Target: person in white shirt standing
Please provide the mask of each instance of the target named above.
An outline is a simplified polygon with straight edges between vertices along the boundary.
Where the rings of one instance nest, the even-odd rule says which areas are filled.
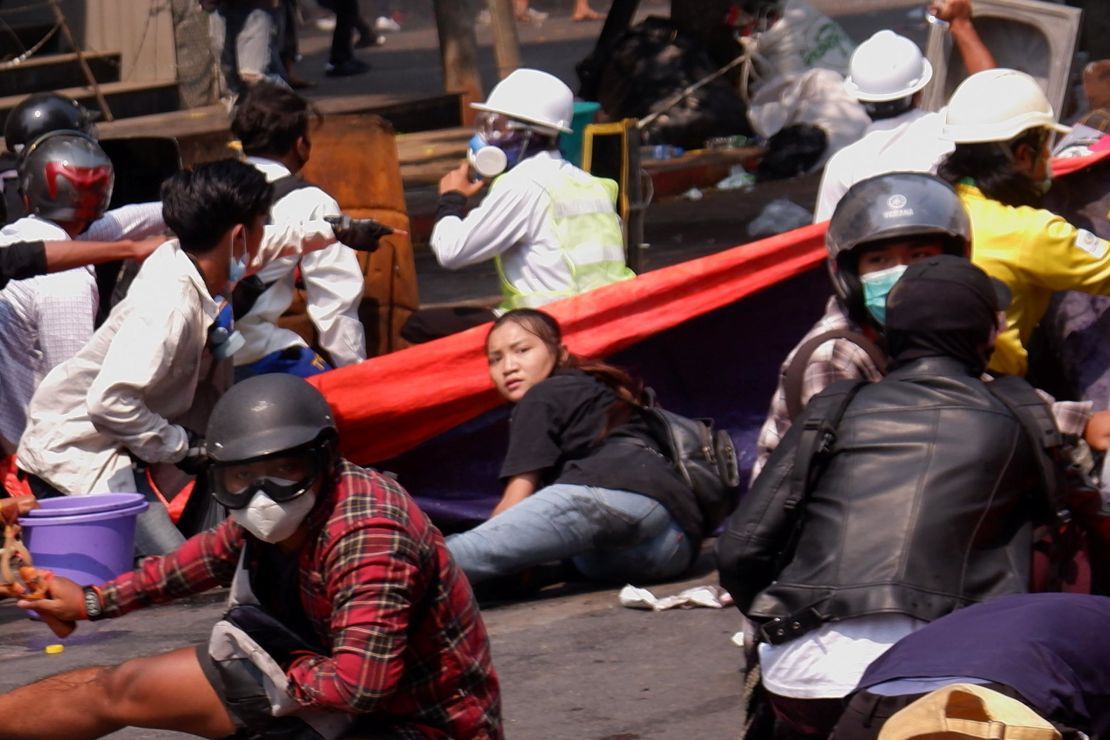
[[[616,211],[617,182],[592,176],[562,158],[557,147],[558,135],[572,132],[573,93],[559,78],[535,69],[517,69],[494,87],[485,103],[471,105],[480,111],[471,143],[469,160],[445,175],[439,183],[440,198],[430,245],[440,265],[453,270],[493,259],[500,279],[502,298],[497,313],[528,306],[533,308],[635,276],[626,265],[621,221]],[[401,329],[402,337],[411,342],[427,341],[493,320],[495,313],[483,308],[455,309],[417,310]],[[465,214],[467,199],[480,191],[491,177],[490,189],[480,206]]]
[[[951,152],[953,144],[941,138],[942,114],[920,109],[921,93],[932,79],[932,66],[914,42],[889,30],[881,30],[857,47],[850,60],[850,72],[844,83],[847,91],[859,100],[872,120],[861,139],[834,154],[825,167],[818,194],[814,217],[814,223],[829,220],[840,199],[853,184],[880,174],[902,171],[934,173],[941,160]],[[995,67],[995,60],[980,38],[971,21],[971,0],[939,0],[930,10],[938,19],[947,22],[961,57],[971,73]]]
[[[98,291],[94,269],[86,266],[10,284],[0,294],[0,378],[0,444],[7,455],[13,452],[26,424],[27,410],[36,387],[52,368],[76,354],[92,336],[98,305]],[[74,239],[103,214],[113,193],[114,173],[111,161],[91,136],[77,131],[55,131],[38,138],[25,149],[19,165],[20,188],[28,215],[0,229],[0,247],[21,241]]]
[[[307,377],[332,368],[358,363],[366,358],[365,333],[357,311],[364,293],[364,275],[354,251],[338,243],[326,249],[299,257],[291,256],[270,262],[253,277],[239,283],[234,298],[236,325],[247,343],[235,356],[236,380],[271,372],[285,372]],[[289,89],[263,82],[252,87],[237,104],[231,126],[251,164],[274,186],[274,200],[270,213],[272,223],[278,226],[340,215],[340,206],[328,193],[296,175],[310,159],[310,119],[316,115],[305,100]],[[276,324],[293,300],[298,265],[306,294],[307,312],[318,333],[318,343],[326,358],[307,346],[301,336]]]

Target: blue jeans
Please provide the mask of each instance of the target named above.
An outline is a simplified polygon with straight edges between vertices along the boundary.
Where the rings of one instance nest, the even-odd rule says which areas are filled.
[[[472,583],[511,574],[545,562],[571,558],[578,569],[589,579],[610,582],[647,582],[673,578],[683,573],[693,560],[693,546],[665,508],[657,501],[641,494],[579,485],[557,484],[541,489],[521,502],[471,530],[448,538],[447,545],[456,562]]]

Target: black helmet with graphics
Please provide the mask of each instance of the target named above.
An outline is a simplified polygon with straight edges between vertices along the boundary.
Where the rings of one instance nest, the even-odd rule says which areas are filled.
[[[22,151],[19,166],[19,181],[21,191],[27,200],[29,213],[57,222],[75,222],[96,220],[103,214],[110,202],[114,183],[114,169],[111,161],[95,140],[87,134],[76,131],[62,130],[48,133],[36,139]]]
[[[858,260],[862,248],[890,240],[934,236],[947,254],[969,258],[971,245],[971,225],[967,213],[953,188],[947,183],[927,173],[896,172],[876,176],[854,184],[840,200],[830,220],[826,236],[828,267],[835,291],[842,306],[853,320],[861,324],[868,321],[859,277]]]
[[[87,109],[74,99],[54,92],[44,92],[30,95],[14,107],[9,113],[5,122],[4,133],[6,149],[14,154],[21,154],[22,150],[41,136],[52,131],[69,130],[94,135],[92,117]]]

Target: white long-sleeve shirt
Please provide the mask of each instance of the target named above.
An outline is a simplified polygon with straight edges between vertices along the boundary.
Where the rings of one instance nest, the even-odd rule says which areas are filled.
[[[578,168],[562,159],[558,152],[544,151],[527,158],[499,177],[479,206],[468,213],[465,218],[446,216],[437,220],[431,236],[430,245],[440,264],[447,269],[457,269],[492,259],[500,255],[507,279],[523,293],[540,293],[566,290],[574,282],[551,215],[552,201],[543,184],[559,180],[561,171]]]
[[[94,270],[88,266],[9,283],[0,293],[0,433],[9,451],[17,444],[26,424],[27,409],[35,390],[50,370],[76,354],[92,337],[98,304],[98,293]],[[21,241],[69,240],[69,235],[61,226],[35,216],[27,216],[0,229],[0,248]]]
[[[278,318],[289,308],[294,296],[295,270],[299,262],[306,293],[306,310],[317,330],[319,345],[338,367],[360,362],[366,358],[365,333],[357,312],[364,290],[364,276],[354,251],[340,244],[299,257],[292,256],[273,261],[257,274],[270,287],[260,295],[252,309],[235,323],[247,343],[235,356],[236,365],[252,363],[276,351],[306,344],[299,335],[277,325]],[[319,187],[305,187],[291,192],[276,202],[271,209],[271,222],[278,226],[341,214],[338,203]],[[247,161],[263,173],[270,183],[291,174],[280,162],[251,156]]]
[[[914,109],[899,116],[875,122],[870,125],[861,139],[835,153],[826,164],[819,189],[814,218],[815,223],[828,220],[842,197],[852,185],[870,177],[896,171],[935,172],[941,161],[954,149],[954,144],[940,138],[944,114]]]
[[[124,239],[132,239],[137,240],[160,235],[167,231],[163,218],[161,201],[127,205],[108,211],[100,218],[90,224],[87,229],[78,236],[77,240],[100,241],[116,241]]]
[[[148,463],[175,462],[183,458],[187,448],[187,432],[171,422],[191,408],[202,365],[208,332],[218,309],[194,264],[172,239],[146,259],[128,293],[80,352],[51,371],[33,395],[28,414],[28,423],[17,449],[18,467],[36,475],[65,493],[76,495],[112,491],[131,479],[129,452]],[[322,220],[278,227],[268,226],[258,253],[248,267],[255,271],[273,259],[318,250],[336,243],[331,227]]]

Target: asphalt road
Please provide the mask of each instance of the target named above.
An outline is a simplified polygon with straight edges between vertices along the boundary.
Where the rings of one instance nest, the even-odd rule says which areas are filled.
[[[503,689],[505,726],[509,738],[628,740],[643,738],[730,738],[738,735],[741,653],[728,639],[741,625],[734,608],[646,612],[620,608],[614,588],[594,589],[566,586],[549,588],[530,600],[482,604]],[[0,605],[0,690],[9,690],[46,675],[77,666],[112,663],[203,641],[223,609],[223,593],[212,592],[187,602],[153,608],[116,620],[82,625],[59,655],[46,655],[43,648],[56,641],[46,628],[10,605]],[[805,207],[814,200],[815,176],[749,190],[709,193],[700,201],[674,200],[653,205],[647,219],[648,267],[658,267],[749,241],[745,225],[771,200],[784,196]],[[442,84],[429,2],[410,6],[404,32],[389,35],[385,46],[359,53],[375,66],[369,75],[336,80],[321,76],[330,34],[311,29],[303,30],[301,73],[320,82],[312,96],[378,92],[385,93],[438,92]],[[570,0],[534,0],[533,6],[552,14],[542,26],[521,26],[523,63],[549,70],[574,85],[573,64],[589,51],[600,24],[569,21]],[[816,0],[815,4],[839,19],[857,41],[886,26],[920,40],[924,35],[923,19],[909,13],[922,4],[876,0]],[[424,256],[418,255],[424,301],[429,301],[461,278],[438,272]],[[691,585],[717,582],[712,561],[705,553],[695,574],[685,581],[652,588],[657,595],[669,595]],[[479,28],[483,74],[488,88],[495,76],[487,29]],[[496,279],[476,268],[467,289],[478,295],[496,292]],[[127,729],[111,736],[117,740],[183,737],[178,733]],[[668,4],[660,0],[644,0],[642,13],[665,12]],[[593,0],[595,9],[606,9],[608,2]],[[371,18],[369,2],[364,2],[365,15]]]

